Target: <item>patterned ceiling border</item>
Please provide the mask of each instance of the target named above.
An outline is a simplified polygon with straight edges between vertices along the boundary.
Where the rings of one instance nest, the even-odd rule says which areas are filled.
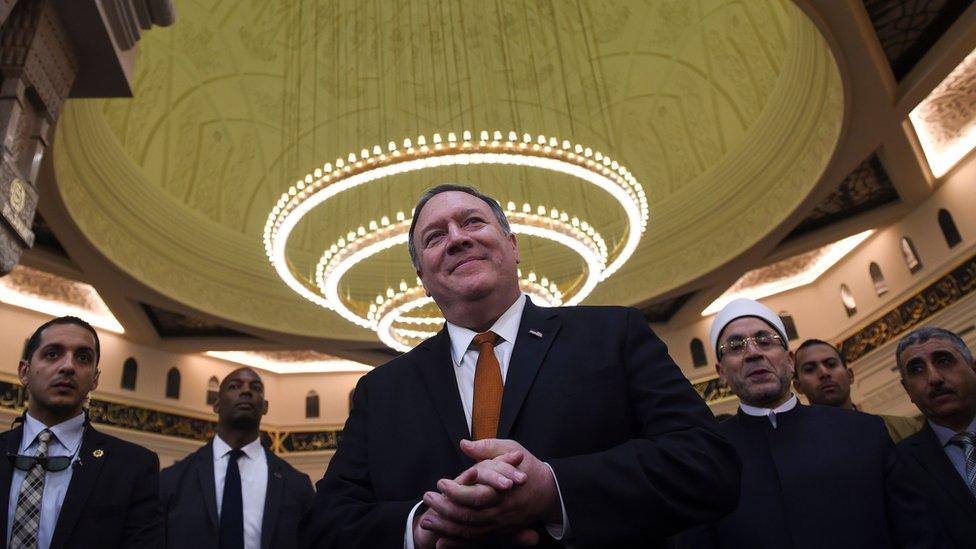
[[[837,187],[808,213],[806,217],[784,238],[784,242],[815,231],[843,220],[899,200],[899,195],[894,187],[886,170],[876,153],[872,154],[851,171]]]
[[[862,357],[907,331],[921,324],[924,320],[945,309],[976,290],[976,255],[973,255],[931,284],[891,309],[879,319],[870,323],[837,345],[846,361],[850,363]]]
[[[90,419],[93,423],[130,430],[204,442],[208,441],[215,435],[217,424],[213,421],[93,398],[89,404]],[[342,436],[341,430],[303,431],[301,432],[261,431],[262,443],[275,454],[335,450]],[[26,409],[27,396],[23,386],[0,380],[0,408],[21,412]]]
[[[973,0],[864,0],[864,7],[871,21],[896,80],[900,80],[911,70],[969,6]]]
[[[736,397],[728,386],[721,382],[717,375],[691,382],[694,389],[708,405],[716,404]]]

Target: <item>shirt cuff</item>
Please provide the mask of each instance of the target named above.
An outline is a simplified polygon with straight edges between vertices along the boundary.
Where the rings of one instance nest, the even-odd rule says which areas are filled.
[[[414,549],[413,528],[414,517],[416,512],[423,502],[421,500],[412,508],[407,518],[403,545],[404,549]]]
[[[557,541],[563,541],[570,538],[571,534],[570,526],[566,510],[556,474],[550,464],[543,462],[549,469],[553,476],[553,479],[556,486],[561,511],[562,519],[561,524],[545,523],[547,532]],[[413,549],[412,546],[408,549]]]

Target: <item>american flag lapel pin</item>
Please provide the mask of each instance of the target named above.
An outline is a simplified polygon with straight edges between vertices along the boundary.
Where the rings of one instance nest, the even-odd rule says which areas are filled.
[[[543,333],[541,331],[532,329],[530,331],[529,329],[529,334],[535,337],[540,339],[543,337]]]

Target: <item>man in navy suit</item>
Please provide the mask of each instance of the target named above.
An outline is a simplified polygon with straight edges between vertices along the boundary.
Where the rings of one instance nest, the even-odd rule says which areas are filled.
[[[520,292],[517,272],[519,249],[498,202],[469,187],[444,184],[425,193],[415,208],[409,239],[411,257],[424,286],[447,320],[446,328],[411,351],[361,378],[341,443],[317,489],[316,500],[302,531],[305,545],[317,547],[430,547],[471,542],[499,546],[537,543],[547,547],[569,542],[578,547],[662,546],[668,534],[726,513],[736,503],[740,461],[728,443],[717,433],[713,417],[636,310],[616,307],[540,308]]]
[[[720,424],[720,430],[736,447],[743,459],[741,498],[736,510],[716,522],[687,532],[676,538],[676,547],[693,549],[722,548],[765,549],[836,549],[945,547],[947,542],[897,456],[883,421],[876,416],[834,407],[801,405],[789,389],[794,375],[794,356],[788,346],[784,325],[778,315],[764,305],[746,298],[731,301],[715,318],[709,335],[719,361],[716,367],[721,380],[741,399],[738,414]]]
[[[0,434],[0,443],[8,458],[0,460],[0,493],[5,499],[2,516],[3,547],[71,548],[102,547],[156,548],[160,546],[162,533],[158,507],[158,457],[149,450],[97,431],[89,423],[82,404],[98,383],[100,348],[98,335],[89,324],[77,317],[58,317],[40,326],[28,340],[18,373],[29,397],[28,407],[18,427]]]
[[[896,350],[896,359],[903,386],[912,400],[926,416],[927,421],[920,432],[902,441],[897,447],[908,469],[925,495],[930,506],[941,519],[951,540],[959,549],[976,547],[976,449],[976,363],[970,350],[957,334],[940,328],[925,327],[913,331],[901,339]]]
[[[165,523],[166,546],[171,548],[204,547],[243,549],[289,549],[297,546],[297,526],[300,518],[310,505],[313,493],[310,479],[260,444],[260,420],[268,408],[261,377],[250,368],[239,368],[222,379],[214,409],[218,416],[217,435],[213,440],[186,458],[163,470],[160,475],[160,495]]]

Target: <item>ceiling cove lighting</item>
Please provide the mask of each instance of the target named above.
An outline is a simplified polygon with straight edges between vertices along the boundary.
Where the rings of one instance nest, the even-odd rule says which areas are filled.
[[[734,299],[743,298],[758,300],[812,283],[830,268],[852,251],[874,233],[873,229],[846,238],[808,253],[810,257],[798,271],[779,276],[754,276],[767,269],[775,273],[777,264],[795,260],[792,258],[746,273],[723,294],[702,311],[701,316],[707,316],[718,313],[723,307]],[[766,279],[755,283],[755,278]]]
[[[123,334],[125,330],[108,308],[95,289],[90,285],[32,269],[19,265],[5,277],[0,278],[0,302],[54,317],[73,316],[80,318],[95,327],[119,334]]]
[[[934,176],[939,179],[976,147],[976,110],[973,105],[976,94],[976,50],[974,50],[910,113],[910,120],[917,134],[927,162]]]
[[[343,297],[339,287],[350,282],[346,276],[353,267],[394,246],[405,245],[411,220],[402,212],[365,222],[326,245],[312,277],[297,272],[286,256],[287,241],[301,220],[317,207],[330,200],[340,200],[344,191],[395,175],[439,167],[473,165],[534,168],[567,175],[588,184],[591,189],[608,194],[619,207],[626,222],[623,236],[611,250],[595,227],[567,211],[551,206],[507,203],[507,212],[513,233],[547,240],[582,259],[585,271],[572,280],[556,282],[531,271],[519,281],[523,290],[549,306],[579,304],[601,282],[618,270],[633,254],[648,223],[648,205],[643,187],[627,169],[608,156],[583,145],[550,137],[509,132],[506,139],[501,131],[481,131],[477,140],[470,131],[463,131],[460,140],[453,131],[444,139],[437,133],[428,141],[425,136],[404,139],[400,147],[395,142],[343,156],[306,175],[283,193],[268,216],[263,235],[265,253],[276,272],[289,288],[313,303],[333,311],[354,324],[376,331],[381,341],[400,351],[408,350],[444,321],[427,307],[432,303],[419,284],[401,281],[397,288],[380,289],[372,302]]]
[[[363,373],[373,370],[371,366],[348,360],[339,359],[323,360],[308,360],[286,361],[272,359],[259,353],[243,351],[206,351],[205,355],[214,358],[279,374],[314,373]]]

